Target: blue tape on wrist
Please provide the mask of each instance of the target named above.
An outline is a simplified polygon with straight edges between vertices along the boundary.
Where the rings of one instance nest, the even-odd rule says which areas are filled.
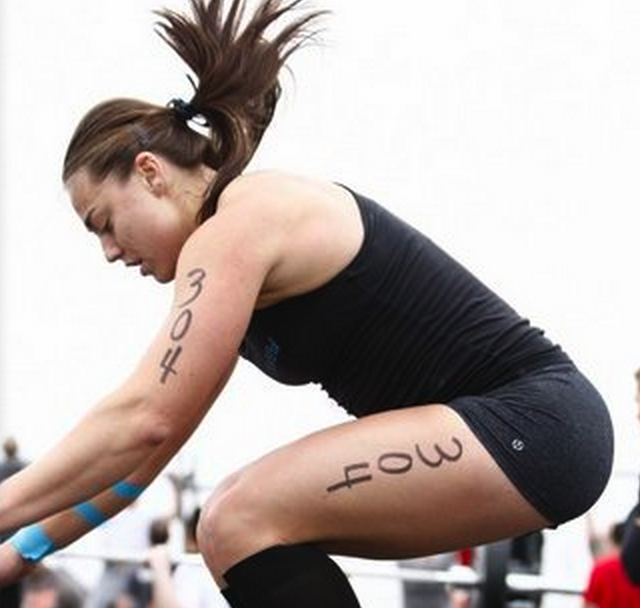
[[[109,518],[96,506],[90,502],[86,502],[74,507],[73,511],[93,528],[99,526]]]
[[[43,527],[39,524],[35,524],[20,530],[9,539],[10,544],[16,549],[23,559],[33,562],[38,562],[48,555],[55,551],[55,545],[52,539],[48,536]]]
[[[130,482],[124,481],[120,481],[113,486],[113,491],[118,497],[130,500],[134,500],[138,498],[144,491],[146,487],[139,484],[135,484]]]

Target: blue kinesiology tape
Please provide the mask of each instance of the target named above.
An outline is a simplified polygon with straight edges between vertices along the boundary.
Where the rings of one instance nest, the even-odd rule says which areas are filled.
[[[137,499],[143,492],[145,490],[145,486],[129,482],[123,480],[117,483],[112,487],[113,491],[118,497],[126,499],[133,500]]]
[[[35,524],[20,530],[12,536],[9,542],[25,560],[33,562],[41,561],[45,557],[55,551],[55,545],[52,539],[48,536],[43,527],[39,524]]]
[[[85,502],[73,508],[74,512],[93,528],[99,526],[109,518],[96,506],[90,502]]]

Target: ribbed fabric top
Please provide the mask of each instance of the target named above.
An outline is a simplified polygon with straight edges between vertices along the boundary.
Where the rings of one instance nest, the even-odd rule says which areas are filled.
[[[356,416],[411,405],[447,401],[457,396],[480,394],[540,366],[569,360],[563,352],[480,281],[428,238],[368,198],[353,192],[362,216],[365,236],[360,250],[348,266],[330,281],[318,289],[255,312],[240,353],[274,379],[287,384],[319,383],[345,410]]]

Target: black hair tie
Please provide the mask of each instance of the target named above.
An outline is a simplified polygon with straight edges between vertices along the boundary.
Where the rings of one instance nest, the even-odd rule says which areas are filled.
[[[179,118],[185,123],[189,122],[192,119],[199,114],[198,112],[190,102],[187,102],[180,98],[174,98],[168,103],[168,107],[174,110]]]
[[[180,98],[174,98],[167,104],[176,114],[179,119],[186,125],[191,121],[201,127],[209,127],[211,123],[209,119],[204,113],[196,109],[191,102],[187,102]]]

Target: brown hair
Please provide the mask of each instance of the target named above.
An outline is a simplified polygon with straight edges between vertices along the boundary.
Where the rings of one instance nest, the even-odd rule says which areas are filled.
[[[248,20],[244,24],[245,0],[232,0],[228,10],[223,10],[224,0],[191,0],[192,18],[167,9],[159,12],[158,33],[176,52],[193,72],[197,79],[194,95],[188,104],[177,99],[166,107],[132,99],[113,99],[99,104],[90,110],[79,123],[71,139],[65,156],[62,176],[64,183],[80,169],[86,169],[93,178],[101,181],[111,174],[124,181],[131,173],[136,155],[143,150],[156,152],[182,168],[194,168],[204,164],[216,170],[217,176],[199,212],[199,220],[203,221],[215,213],[219,196],[228,183],[240,174],[249,162],[273,116],[281,89],[278,76],[289,55],[315,35],[308,25],[325,11],[308,12],[290,20],[271,40],[265,37],[266,30],[275,22],[298,7],[302,0],[262,0]],[[209,132],[207,137],[188,126],[190,114],[205,121]]]

